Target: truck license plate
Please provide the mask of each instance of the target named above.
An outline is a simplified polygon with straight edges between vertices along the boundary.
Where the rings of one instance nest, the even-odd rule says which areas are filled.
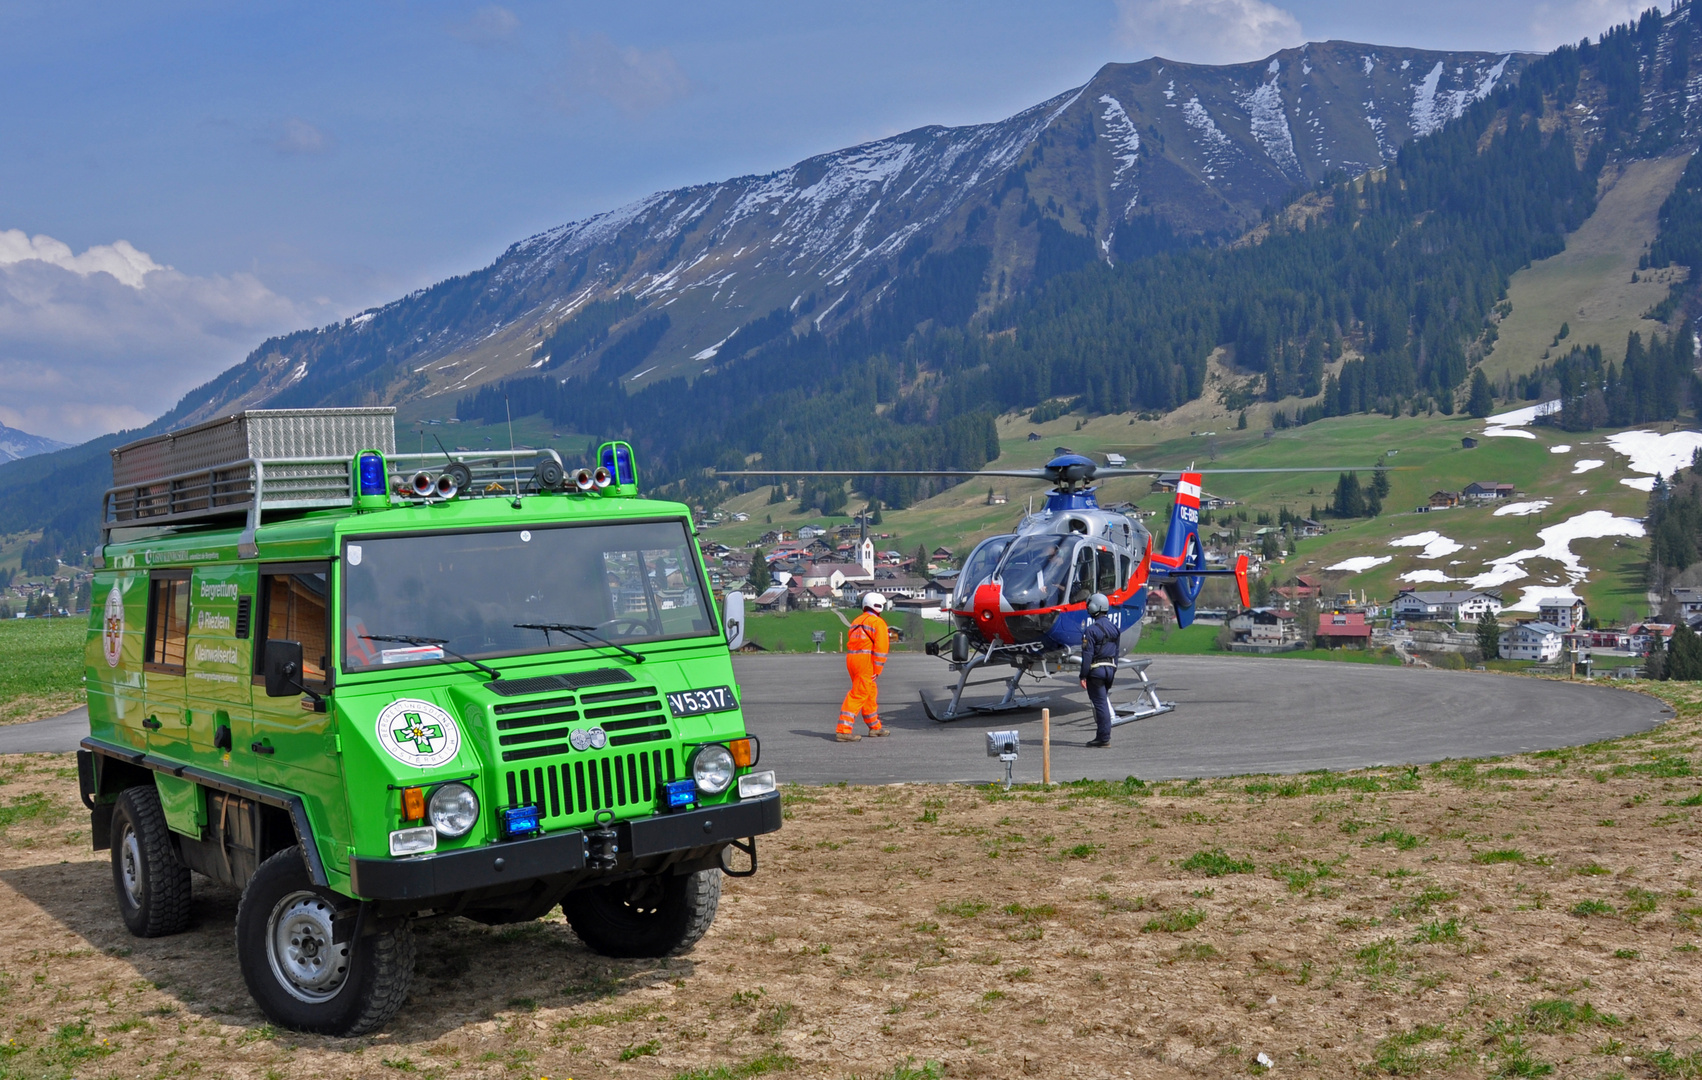
[[[680,717],[728,711],[738,708],[738,703],[729,686],[720,686],[711,688],[695,689],[669,693],[666,696],[673,717]]]

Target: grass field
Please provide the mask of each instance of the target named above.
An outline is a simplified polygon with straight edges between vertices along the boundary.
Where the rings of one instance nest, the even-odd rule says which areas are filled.
[[[1600,344],[1607,359],[1622,361],[1628,333],[1637,330],[1647,340],[1651,332],[1665,328],[1640,316],[1665,297],[1672,282],[1685,280],[1683,269],[1644,272],[1636,284],[1630,280],[1647,245],[1657,235],[1657,210],[1675,184],[1688,159],[1681,157],[1628,163],[1614,185],[1602,197],[1595,212],[1567,241],[1566,250],[1516,273],[1509,284],[1510,315],[1500,323],[1497,344],[1483,368],[1496,381],[1509,371],[1516,375],[1530,371],[1547,355],[1550,360],[1577,345]],[[1563,322],[1571,332],[1557,347],[1550,347]]]
[[[406,1008],[380,1033],[349,1040],[300,1035],[265,1023],[245,991],[230,940],[238,893],[196,878],[191,928],[170,938],[132,938],[117,919],[107,852],[91,852],[70,755],[0,759],[0,1077],[136,1076],[517,1078],[611,1076],[648,1080],[1001,1078],[1031,1076],[1197,1077],[1260,1074],[1314,1078],[1369,1076],[1680,1078],[1702,1075],[1702,1040],[1692,1013],[1702,992],[1702,881],[1695,860],[1702,798],[1702,684],[1661,684],[1678,715],[1651,733],[1605,743],[1499,759],[1343,772],[1144,784],[1138,780],[1018,786],[914,785],[785,789],[784,829],[763,841],[758,875],[725,881],[715,926],[689,955],[663,960],[614,960],[590,954],[556,911],[538,921],[490,927],[454,917],[417,926],[418,970]]]
[[[0,724],[16,723],[61,713],[87,700],[82,686],[84,642],[87,630],[86,620],[80,617],[63,619],[0,620]]]

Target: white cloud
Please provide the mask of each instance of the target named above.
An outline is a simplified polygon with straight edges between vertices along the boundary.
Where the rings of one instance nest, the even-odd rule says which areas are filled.
[[[274,293],[250,274],[198,278],[162,264],[125,241],[92,247],[78,255],[56,238],[0,230],[0,423],[70,442],[149,422],[174,404],[183,393],[240,360],[267,335],[310,323],[326,312],[309,311]]]
[[[1305,42],[1300,23],[1292,12],[1262,0],[1116,0],[1115,34],[1125,47],[1181,61],[1216,64],[1250,61]]]
[[[1549,49],[1565,44],[1574,44],[1586,36],[1595,39],[1604,31],[1623,23],[1635,23],[1642,11],[1651,6],[1649,0],[1563,0],[1535,4],[1531,16],[1531,30],[1538,48]]]
[[[559,103],[571,112],[590,98],[602,99],[629,116],[639,116],[686,97],[692,91],[692,84],[667,48],[646,52],[632,46],[618,46],[605,35],[597,34],[587,38],[572,38],[565,73],[559,84]]]
[[[512,11],[499,5],[492,4],[478,8],[466,21],[450,24],[449,31],[452,35],[470,43],[480,45],[499,45],[509,40],[520,25],[520,20]]]
[[[335,147],[335,141],[331,135],[309,122],[298,118],[288,118],[277,126],[272,145],[279,153],[299,155],[316,155],[330,153]]]
[[[45,235],[28,237],[22,230],[0,230],[0,267],[27,261],[42,261],[85,277],[94,273],[107,273],[129,287],[140,289],[146,273],[166,269],[123,239],[113,244],[93,246],[76,256],[69,245]]]

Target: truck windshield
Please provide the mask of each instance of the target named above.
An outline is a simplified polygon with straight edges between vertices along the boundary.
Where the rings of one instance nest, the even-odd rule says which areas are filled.
[[[454,653],[483,659],[548,651],[616,651],[588,636],[516,628],[516,623],[576,625],[624,646],[712,634],[716,628],[684,525],[679,520],[347,539],[343,559],[342,668],[349,673],[407,664],[452,661]],[[378,637],[429,639],[420,643],[376,641]]]

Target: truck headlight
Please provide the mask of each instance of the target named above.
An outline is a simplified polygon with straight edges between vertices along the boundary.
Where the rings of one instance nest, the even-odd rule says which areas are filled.
[[[472,829],[478,818],[479,804],[476,794],[463,783],[453,782],[438,787],[431,795],[428,806],[428,814],[432,825],[439,834],[451,838],[463,837]]]
[[[726,791],[734,780],[735,768],[733,757],[727,748],[719,744],[708,744],[698,748],[692,759],[692,773],[699,790],[708,795],[718,795]]]
[[[754,798],[774,792],[777,786],[776,775],[774,771],[770,770],[757,773],[751,773],[740,777],[738,789],[740,798]]]

